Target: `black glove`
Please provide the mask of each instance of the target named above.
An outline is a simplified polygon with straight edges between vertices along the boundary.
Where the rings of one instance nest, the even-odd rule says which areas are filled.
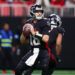
[[[61,63],[62,61],[60,57],[61,56],[56,56],[56,59],[58,63]]]

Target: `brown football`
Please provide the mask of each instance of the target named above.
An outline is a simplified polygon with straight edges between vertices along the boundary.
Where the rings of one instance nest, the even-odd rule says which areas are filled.
[[[29,36],[30,34],[30,28],[26,26],[23,30],[23,35],[25,36]]]

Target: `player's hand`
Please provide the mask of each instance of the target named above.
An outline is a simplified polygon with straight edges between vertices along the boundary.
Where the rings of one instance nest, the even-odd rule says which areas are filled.
[[[61,63],[62,61],[60,57],[61,56],[56,56],[56,59],[58,63]]]
[[[23,26],[23,30],[26,28],[24,27],[30,28],[31,24],[26,24]]]
[[[34,35],[35,35],[34,27],[30,24],[28,24],[28,26],[30,29],[31,34]]]
[[[35,35],[34,27],[30,24],[26,24],[23,26],[23,30],[26,26],[27,27],[29,28],[32,35]]]
[[[31,25],[30,26],[30,31],[32,35],[35,35],[34,27]]]

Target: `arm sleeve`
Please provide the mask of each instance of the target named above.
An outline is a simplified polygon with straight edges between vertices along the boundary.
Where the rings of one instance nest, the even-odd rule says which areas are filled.
[[[65,29],[61,27],[57,27],[58,34],[59,33],[64,34],[65,30]]]

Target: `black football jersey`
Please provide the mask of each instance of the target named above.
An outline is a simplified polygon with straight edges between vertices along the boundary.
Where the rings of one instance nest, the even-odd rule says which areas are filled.
[[[39,20],[35,23],[33,23],[33,19],[32,18],[30,19],[25,23],[29,23],[33,25],[35,31],[37,31],[42,34],[48,34],[49,29],[50,31],[50,27],[51,26],[47,25],[47,21],[44,19]],[[41,41],[37,38],[31,35],[30,36],[30,45],[33,46],[38,46],[43,49],[46,49],[46,43],[45,43],[42,41]]]
[[[53,28],[52,31],[51,29],[49,34],[50,38],[49,41],[50,43],[54,43],[55,42],[58,35],[60,33],[63,35],[65,31],[64,28],[60,27],[56,27],[58,28]]]
[[[51,50],[51,53],[55,55],[56,53],[55,52],[56,48],[55,50],[56,42],[56,40],[59,33],[61,33],[63,35],[65,31],[64,28],[60,27],[56,27],[58,28],[54,28],[50,31],[49,35],[50,37],[49,42],[49,46]]]

